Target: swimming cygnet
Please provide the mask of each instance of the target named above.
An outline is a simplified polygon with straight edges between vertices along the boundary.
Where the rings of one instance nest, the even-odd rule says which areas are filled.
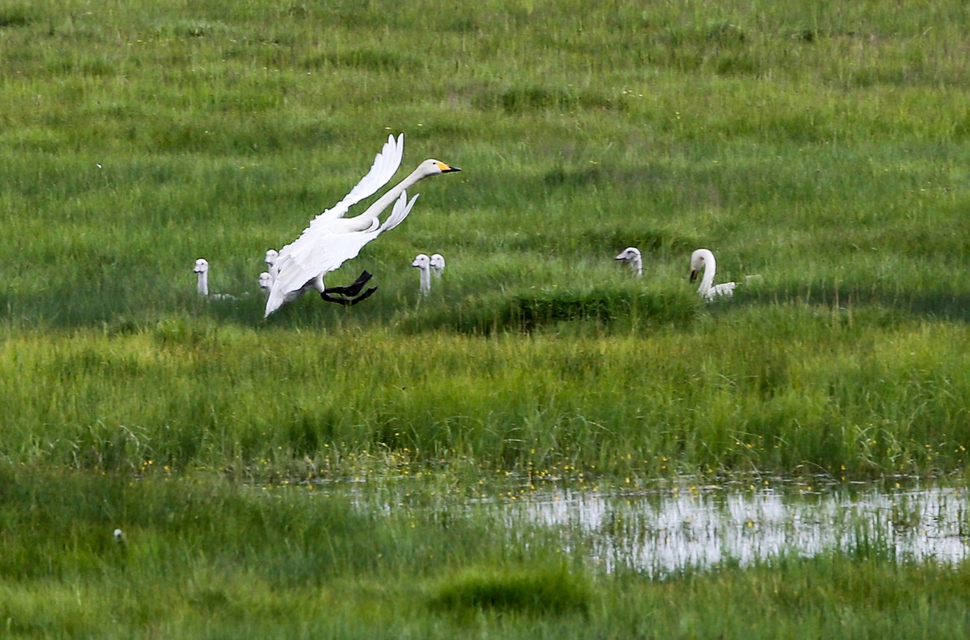
[[[445,258],[440,254],[436,253],[430,256],[430,266],[432,270],[432,273],[435,277],[440,279],[445,268]]]
[[[200,258],[195,261],[195,266],[193,270],[198,276],[197,283],[197,291],[199,295],[204,296],[210,299],[221,300],[234,300],[238,298],[229,294],[209,294],[208,287],[208,275],[210,267],[208,262],[205,258]]]
[[[418,254],[410,266],[420,269],[420,293],[423,295],[428,295],[431,287],[430,276],[431,266],[429,257],[425,254]]]
[[[630,265],[631,269],[636,277],[640,277],[642,274],[642,260],[641,253],[637,248],[629,247],[615,257],[615,260],[621,260]]]

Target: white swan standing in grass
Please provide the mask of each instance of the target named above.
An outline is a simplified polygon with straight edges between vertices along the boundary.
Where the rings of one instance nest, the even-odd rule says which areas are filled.
[[[208,287],[208,275],[210,267],[208,262],[205,258],[200,258],[195,261],[195,266],[193,270],[198,276],[197,283],[197,291],[199,295],[212,299],[221,300],[234,300],[238,298],[229,294],[209,294]]]
[[[365,270],[354,283],[345,287],[325,287],[323,279],[326,274],[336,269],[344,262],[357,256],[362,247],[382,233],[396,226],[407,216],[417,196],[407,202],[406,189],[427,177],[461,170],[434,159],[425,160],[407,177],[385,193],[361,214],[352,218],[343,218],[351,206],[372,195],[389,181],[400,165],[403,154],[403,133],[396,140],[390,136],[367,174],[344,199],[332,208],[318,215],[295,241],[283,247],[273,268],[275,279],[271,288],[264,315],[268,316],[280,307],[310,289],[318,291],[323,300],[347,305],[356,304],[377,291],[375,286],[360,294],[361,289],[372,276]],[[380,224],[378,216],[394,202],[394,210],[384,223]]]
[[[411,265],[411,266],[420,269],[420,293],[423,295],[428,295],[431,288],[431,278],[430,274],[431,270],[431,260],[427,255],[422,253],[417,255]]]
[[[436,253],[430,256],[430,267],[434,276],[439,279],[441,278],[445,267],[445,258],[440,254]]]
[[[267,272],[262,272],[259,276],[259,286],[262,291],[268,294],[272,285],[273,279],[271,273]]]
[[[704,273],[697,292],[706,300],[710,301],[719,296],[732,297],[736,286],[736,282],[731,282],[713,285],[716,269],[716,261],[712,252],[707,249],[698,249],[691,255],[691,267],[690,282],[694,282],[699,272],[703,269]]]
[[[629,247],[615,257],[615,260],[621,260],[630,265],[631,269],[636,277],[641,277],[642,273],[642,260],[641,253],[637,248]]]

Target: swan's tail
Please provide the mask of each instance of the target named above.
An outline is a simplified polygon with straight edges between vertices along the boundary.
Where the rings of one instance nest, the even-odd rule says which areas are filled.
[[[264,319],[281,307],[285,301],[285,295],[283,291],[275,287],[271,287],[264,313]]]

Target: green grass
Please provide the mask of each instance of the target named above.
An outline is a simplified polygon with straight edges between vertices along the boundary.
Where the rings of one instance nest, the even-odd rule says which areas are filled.
[[[430,603],[433,609],[456,612],[466,617],[472,612],[481,610],[504,612],[522,611],[543,614],[588,613],[590,597],[589,587],[569,572],[568,568],[562,567],[556,570],[548,570],[532,568],[526,570],[485,572],[474,570],[448,580],[444,585],[440,586]]]
[[[656,580],[629,570],[603,576],[583,566],[583,537],[562,538],[524,521],[473,509],[455,498],[435,498],[434,479],[424,495],[385,513],[353,507],[342,487],[247,487],[210,476],[145,478],[136,482],[119,474],[98,475],[2,465],[0,469],[0,611],[6,635],[13,638],[143,637],[147,636],[273,638],[455,637],[520,638],[639,637],[643,638],[740,637],[878,638],[967,637],[967,566],[901,563],[884,540],[861,541],[846,554],[823,554],[811,560],[783,555],[742,570],[730,561],[704,572],[684,571]],[[123,545],[114,541],[111,531],[119,526],[126,533]]]
[[[338,500],[263,499],[261,483],[431,474],[460,493],[490,474],[620,481],[680,473],[963,474],[970,445],[968,363],[970,152],[968,7],[964,2],[547,2],[490,0],[475,4],[366,2],[0,0],[0,464],[4,467],[0,629],[25,637],[198,636],[587,637],[796,637],[958,637],[964,633],[963,568],[897,566],[887,559],[834,557],[654,581],[632,576],[569,575],[590,591],[565,614],[483,607],[440,616],[429,603],[441,589],[513,588],[535,560],[554,586],[563,559],[541,543],[512,542],[477,521],[455,535],[448,560],[427,555],[449,535],[404,513],[381,522]],[[346,284],[367,268],[381,289],[365,303],[345,310],[305,295],[264,322],[257,280],[265,250],[293,240],[312,216],[337,202],[366,171],[387,134],[406,132],[405,168],[433,156],[464,170],[420,183],[421,198],[409,219],[327,280]],[[720,282],[762,274],[731,301],[704,305],[686,280],[690,252],[700,246],[717,253]],[[425,300],[410,262],[417,253],[444,253],[449,269]],[[240,295],[238,302],[199,301],[190,267],[199,256],[211,262],[210,290]],[[644,277],[636,282],[611,258],[631,244],[644,252]],[[125,554],[106,536],[123,513],[130,542]],[[293,536],[273,538],[272,527],[295,527]]]
[[[609,335],[605,323],[571,321],[557,333],[501,334],[488,338],[439,331],[414,334],[349,326],[334,332],[242,327],[207,316],[175,316],[150,328],[10,333],[4,344],[0,383],[6,406],[0,420],[4,458],[9,462],[139,474],[149,463],[177,470],[215,469],[257,482],[292,476],[344,477],[357,474],[361,460],[386,461],[388,469],[444,466],[454,471],[483,469],[558,476],[693,473],[826,471],[835,476],[887,473],[934,474],[962,469],[966,462],[966,408],[970,402],[970,335],[962,325],[915,320],[883,310],[819,308],[808,304],[761,304],[736,300],[732,306],[719,304],[684,328],[662,326],[631,335]]]

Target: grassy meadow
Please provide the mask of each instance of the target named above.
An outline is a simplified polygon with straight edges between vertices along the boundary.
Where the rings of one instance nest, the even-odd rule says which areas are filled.
[[[865,637],[965,637],[967,568],[898,564],[875,551],[653,580],[634,575],[603,576],[583,564],[582,540],[566,551],[537,527],[519,530],[446,506],[363,516],[347,496],[312,497],[320,485],[421,474],[457,501],[476,483],[504,477],[622,484],[677,474],[824,474],[837,478],[964,475],[970,443],[970,283],[967,279],[970,193],[970,6],[958,1],[764,2],[487,0],[476,3],[225,0],[0,0],[0,519],[0,628],[13,637],[585,637]],[[328,285],[347,284],[367,268],[380,290],[363,304],[343,309],[308,294],[264,321],[257,279],[265,251],[293,240],[313,216],[338,202],[366,172],[388,134],[405,133],[405,171],[432,156],[463,171],[425,180],[410,218],[327,278]],[[687,279],[690,253],[701,246],[715,251],[719,282],[762,276],[739,286],[734,300],[704,304]],[[448,267],[427,298],[419,296],[414,254],[444,253]],[[199,256],[211,262],[210,291],[237,295],[238,301],[200,300],[191,268]],[[629,245],[643,250],[645,275],[638,280],[612,258]],[[112,541],[115,526],[126,528],[127,543]]]

